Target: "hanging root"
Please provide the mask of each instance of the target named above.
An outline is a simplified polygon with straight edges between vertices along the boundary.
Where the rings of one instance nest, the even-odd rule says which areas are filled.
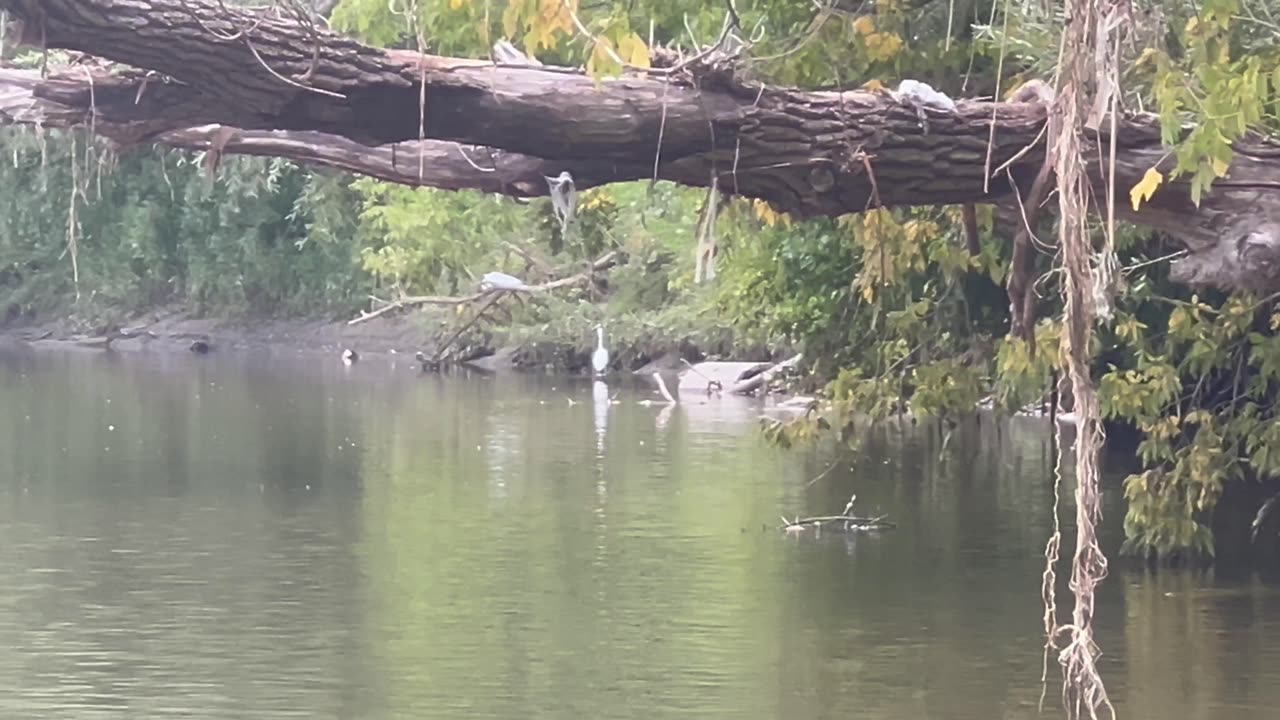
[[[1043,585],[1047,650],[1056,647],[1063,672],[1063,701],[1069,720],[1096,719],[1100,709],[1115,717],[1096,663],[1101,651],[1093,640],[1094,591],[1107,574],[1107,561],[1098,544],[1096,532],[1101,516],[1098,461],[1105,440],[1096,390],[1092,380],[1088,348],[1095,316],[1108,312],[1098,295],[1100,267],[1105,275],[1114,265],[1112,240],[1109,232],[1100,256],[1096,258],[1087,223],[1090,190],[1081,136],[1086,126],[1098,122],[1096,98],[1090,98],[1090,87],[1106,95],[1106,110],[1115,113],[1116,62],[1108,59],[1118,45],[1111,38],[1123,25],[1114,21],[1123,12],[1118,0],[1067,0],[1059,88],[1049,119],[1049,139],[1059,192],[1059,228],[1065,312],[1061,346],[1062,363],[1070,380],[1079,427],[1075,444],[1077,536],[1070,585],[1075,599],[1071,624],[1057,625],[1054,580],[1060,537],[1055,503],[1054,531],[1046,548],[1046,568]],[[1092,104],[1094,117],[1085,118]],[[1115,193],[1106,193],[1109,204]]]

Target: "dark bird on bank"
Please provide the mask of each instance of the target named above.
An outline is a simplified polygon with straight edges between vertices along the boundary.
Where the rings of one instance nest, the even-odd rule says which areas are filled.
[[[199,354],[207,354],[211,349],[210,344],[204,340],[196,340],[190,345],[189,350],[194,353]]]

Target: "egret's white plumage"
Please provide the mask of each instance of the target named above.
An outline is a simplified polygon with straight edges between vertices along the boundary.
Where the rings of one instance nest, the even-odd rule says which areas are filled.
[[[603,375],[608,367],[609,357],[609,353],[604,344],[604,334],[602,325],[596,326],[598,341],[597,347],[592,356],[592,365],[594,370],[597,375]]]
[[[528,286],[520,279],[505,273],[494,271],[486,274],[482,277],[481,284],[482,289],[487,290],[497,289],[502,290],[519,290],[524,289]]]

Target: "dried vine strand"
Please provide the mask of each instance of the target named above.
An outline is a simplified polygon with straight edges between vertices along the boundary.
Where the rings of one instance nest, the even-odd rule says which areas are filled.
[[[78,228],[79,224],[77,199],[80,192],[78,155],[76,146],[77,142],[76,136],[72,134],[70,155],[71,187],[68,209],[67,232],[67,245],[65,253],[69,254],[73,273],[73,283],[76,303],[81,300],[80,279],[78,260]]]
[[[246,9],[233,10],[227,7],[222,0],[217,0],[218,14],[217,19],[231,26],[233,32],[227,33],[213,27],[197,14],[194,8],[184,4],[182,6],[189,16],[207,33],[217,40],[223,42],[243,42],[260,66],[277,79],[293,87],[306,91],[337,98],[345,98],[343,94],[327,90],[308,84],[313,76],[319,64],[320,38],[312,22],[301,17],[300,11],[297,19],[313,40],[312,57],[307,71],[302,77],[302,82],[287,77],[273,68],[259,52],[251,37],[270,16],[272,11],[276,10],[280,0],[273,0],[269,5],[257,9],[256,16],[248,25],[239,26],[236,18],[244,18],[251,13]],[[289,3],[285,7],[292,7]]]
[[[1075,446],[1076,504],[1076,541],[1070,585],[1075,599],[1071,624],[1057,626],[1053,566],[1060,537],[1055,513],[1055,531],[1046,548],[1046,568],[1043,587],[1047,644],[1057,649],[1060,635],[1065,642],[1057,656],[1063,671],[1063,702],[1069,719],[1097,718],[1100,709],[1116,716],[1097,668],[1100,651],[1093,638],[1096,587],[1107,576],[1107,561],[1097,541],[1097,528],[1101,518],[1098,459],[1105,440],[1096,390],[1091,377],[1088,346],[1097,312],[1099,275],[1094,265],[1105,266],[1112,246],[1108,237],[1101,261],[1096,260],[1088,224],[1090,185],[1081,135],[1087,124],[1088,106],[1101,94],[1106,97],[1105,105],[1114,113],[1110,95],[1116,91],[1105,71],[1114,64],[1114,47],[1106,37],[1120,27],[1113,22],[1098,25],[1105,9],[1114,12],[1113,0],[1065,0],[1064,50],[1059,63],[1059,91],[1049,118],[1054,167],[1058,183],[1060,241],[1065,312],[1060,344],[1062,363],[1070,379],[1078,422]],[[1109,192],[1105,202],[1113,204]]]

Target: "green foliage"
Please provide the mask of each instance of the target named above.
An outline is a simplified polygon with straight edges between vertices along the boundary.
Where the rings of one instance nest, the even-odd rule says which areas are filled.
[[[378,181],[356,180],[354,189],[361,197],[360,229],[362,265],[381,283],[396,290],[456,294],[470,288],[486,270],[481,262],[500,246],[501,241],[515,238],[521,227],[528,224],[529,214],[502,199],[477,193],[408,188]]]
[[[1139,71],[1151,70],[1151,98],[1160,114],[1164,141],[1175,148],[1176,165],[1173,176],[1190,175],[1191,196],[1196,204],[1216,179],[1224,177],[1233,158],[1232,143],[1251,131],[1269,125],[1273,130],[1280,127],[1280,54],[1274,22],[1256,16],[1253,11],[1272,12],[1264,5],[1243,0],[1207,0],[1189,17],[1168,49],[1149,47],[1137,63]]]
[[[1057,362],[1061,328],[1057,322],[1045,320],[1036,326],[1034,354],[1029,344],[1017,338],[1007,337],[1000,340],[997,347],[995,362],[995,378],[993,392],[994,406],[1007,412],[1016,411],[1041,399],[1052,383]]]
[[[1125,524],[1127,552],[1164,558],[1213,553],[1215,547],[1206,523],[1228,483],[1275,476],[1280,469],[1275,442],[1280,441],[1275,403],[1280,357],[1270,303],[1237,293],[1213,304],[1194,296],[1166,310],[1163,332],[1152,332],[1134,318],[1139,313],[1154,317],[1150,301],[1128,308],[1114,328],[1112,357],[1117,361],[1102,378],[1099,389],[1104,416],[1137,426],[1144,434],[1137,453],[1146,469],[1127,478],[1124,491],[1129,503]]]
[[[188,157],[146,151],[116,159],[56,134],[45,136],[10,130],[0,140],[8,161],[0,164],[0,315],[10,320],[68,310],[82,320],[104,319],[167,303],[191,305],[197,310],[267,314],[346,312],[365,293],[366,281],[355,265],[348,218],[338,209],[349,199],[348,178],[311,174],[282,161],[236,159],[225,163],[212,183]],[[80,283],[75,284],[70,256],[71,237],[75,242]],[[73,237],[67,233],[74,201],[76,225]]]

